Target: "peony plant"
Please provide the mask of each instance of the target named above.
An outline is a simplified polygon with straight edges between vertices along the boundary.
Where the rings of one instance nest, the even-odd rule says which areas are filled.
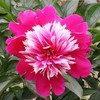
[[[23,75],[26,79],[31,81],[35,81],[36,85],[36,89],[39,95],[46,97],[50,95],[50,90],[54,92],[57,96],[61,95],[65,90],[65,87],[63,75],[68,73],[74,77],[79,79],[81,77],[85,78],[86,77],[90,74],[91,70],[92,69],[91,64],[87,57],[88,53],[90,52],[91,38],[92,37],[87,34],[88,29],[88,25],[87,22],[84,22],[82,17],[76,14],[73,14],[64,18],[59,17],[56,13],[55,7],[51,6],[46,6],[41,10],[39,9],[35,12],[31,10],[27,10],[19,13],[18,15],[17,22],[10,22],[9,25],[9,29],[13,32],[14,36],[15,37],[9,38],[8,38],[6,42],[7,44],[6,51],[11,54],[20,58],[20,59],[16,67],[18,74]]]
[[[0,100],[99,100],[100,96],[100,13],[100,5],[99,0],[0,0]]]

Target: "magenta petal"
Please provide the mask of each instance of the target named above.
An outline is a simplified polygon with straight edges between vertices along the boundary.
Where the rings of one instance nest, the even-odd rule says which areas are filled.
[[[66,24],[67,30],[68,28],[71,32],[80,33],[86,33],[88,29],[88,26],[86,22],[83,22],[83,18],[80,16],[76,14],[72,14],[74,15],[71,15],[63,19],[61,22],[62,25]]]
[[[35,24],[34,20],[36,16],[36,13],[34,11],[30,10],[25,10],[27,11],[19,12],[17,20],[18,22],[25,25],[26,24],[27,25],[31,25],[31,27],[34,23]]]
[[[86,57],[88,53],[90,50],[90,46],[92,43],[91,38],[92,37],[86,34],[75,34],[72,36],[76,36],[74,37],[76,38],[79,45],[79,49],[76,51],[74,52],[78,55],[84,55]],[[84,42],[83,43],[83,41],[84,41]],[[77,54],[77,52],[78,52],[78,53]]]
[[[13,34],[17,36],[22,35],[24,35],[27,30],[26,30],[24,26],[19,24],[19,23],[14,22],[10,22],[8,28],[9,26],[9,28],[13,33]]]
[[[31,67],[26,63],[24,59],[21,59],[18,63],[16,67],[16,72],[17,70],[18,74],[23,75],[28,71],[31,70]]]
[[[9,38],[6,40],[6,44],[8,44],[13,40],[15,39],[13,38]]]
[[[32,81],[30,80],[35,80],[35,73],[33,71],[33,69],[29,71],[28,70],[24,77],[27,78],[25,79]]]
[[[9,24],[9,28],[14,34],[15,35],[17,36],[25,34],[25,32],[30,31],[28,30],[32,30],[32,27],[36,25],[36,13],[30,10],[25,10],[27,11],[20,12],[18,15],[17,21],[19,22],[15,23],[17,22],[10,22]]]
[[[88,29],[88,23],[87,22],[83,22],[83,23],[77,25],[71,29],[71,32],[79,34],[86,33],[87,33]]]
[[[25,37],[23,36],[19,36],[21,37],[17,37],[13,39],[9,39],[7,42],[8,44],[6,48],[6,51],[11,54],[16,55],[14,56],[21,57],[22,59],[23,55],[19,52],[21,51],[24,51],[25,49],[23,43],[23,42],[25,39]],[[10,42],[10,40],[11,40],[11,41]]]
[[[44,76],[41,74],[37,74],[36,81],[36,89],[38,93],[42,96],[46,97],[49,96],[50,92],[50,85],[49,81],[45,75]]]
[[[64,79],[63,78],[60,74],[56,77],[51,78],[50,83],[51,81],[52,90],[57,96],[61,95],[64,91],[65,90]]]
[[[43,7],[45,8],[41,10],[37,10],[37,18],[38,24],[42,26],[43,25],[50,22],[61,20],[61,19],[58,15],[57,17],[56,10],[53,6],[45,6],[47,7]]]
[[[22,59],[18,62],[16,69],[16,70],[20,75],[24,75],[24,77],[28,80],[34,80],[35,78],[35,73],[33,72],[33,68],[27,64],[28,63],[24,61],[26,60]]]
[[[87,58],[80,56],[78,57],[76,57],[76,64],[75,64],[71,66],[71,70],[68,71],[73,77],[78,78],[83,77],[83,78],[87,77],[90,73],[92,68],[92,66],[90,62]]]
[[[29,30],[32,30],[32,27],[36,25],[37,24],[36,21],[36,13],[34,11],[30,10],[25,10],[27,11],[20,12],[18,15],[17,21],[21,24],[19,25],[23,25],[23,27],[27,30],[25,31]]]
[[[67,26],[67,28],[72,28],[72,26],[76,26],[76,25],[81,23],[82,21],[83,23],[83,18],[80,16],[76,14],[71,14],[73,15],[68,16],[61,21],[62,24],[66,24]]]

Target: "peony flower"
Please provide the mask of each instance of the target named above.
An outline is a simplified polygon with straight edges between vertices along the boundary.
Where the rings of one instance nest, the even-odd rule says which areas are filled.
[[[84,22],[82,17],[76,14],[73,14],[63,19],[58,16],[54,7],[52,6],[47,6],[41,10],[37,10],[36,12],[29,10],[24,11],[19,13],[18,15],[17,22],[10,22],[9,24],[9,28],[13,33],[15,36],[11,38],[8,38],[6,42],[7,44],[6,51],[11,54],[20,58],[20,60],[17,65],[16,68],[18,74],[22,75],[28,80],[37,82],[36,83],[36,89],[39,94],[39,95],[47,97],[50,93],[50,91],[53,91],[56,95],[60,95],[64,92],[65,88],[64,80],[63,75],[68,73],[72,75],[73,77],[78,78],[82,77],[84,78],[88,76],[90,74],[91,70],[91,64],[87,57],[88,54],[90,50],[91,40],[91,36],[87,35],[88,27],[88,26],[87,22]]]

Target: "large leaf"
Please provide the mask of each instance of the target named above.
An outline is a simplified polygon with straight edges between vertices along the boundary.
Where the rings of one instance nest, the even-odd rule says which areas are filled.
[[[97,92],[97,91],[90,88],[84,88],[83,90],[83,94],[84,96],[92,94]]]
[[[90,98],[88,99],[91,100],[100,100],[100,92],[95,92],[97,93],[92,94]]]
[[[87,9],[85,13],[85,19],[89,24],[89,26],[93,27],[96,23],[97,21],[100,17],[100,3],[95,3],[97,4],[93,4],[87,7]]]
[[[71,76],[67,74],[68,75],[64,75],[64,78],[68,81],[65,83],[67,88],[73,92],[80,98],[82,98],[83,94],[83,90],[79,83],[72,77]]]
[[[78,6],[79,0],[67,0],[66,2],[62,7],[62,11],[64,12],[64,16],[66,16],[72,14],[76,11]]]
[[[5,81],[5,82],[0,83],[0,92],[9,82],[10,81]]]
[[[10,92],[6,93],[2,98],[0,98],[2,100],[14,100],[14,93]]]

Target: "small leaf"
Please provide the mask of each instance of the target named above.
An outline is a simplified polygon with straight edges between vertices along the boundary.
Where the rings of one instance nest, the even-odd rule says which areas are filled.
[[[89,4],[97,3],[97,0],[84,0],[84,3]]]
[[[67,74],[68,75],[64,75],[64,77],[68,82],[65,83],[67,88],[73,92],[80,98],[82,98],[83,94],[83,90],[79,83],[72,77],[71,76]]]
[[[72,92],[71,91],[69,92],[63,96],[60,100],[80,100],[80,98]],[[67,89],[66,91],[68,91]],[[58,98],[57,100],[59,100]]]
[[[11,6],[11,0],[4,0],[6,4],[10,9]]]
[[[26,87],[24,87],[23,90],[22,98],[25,99],[31,99],[35,97],[35,95]]]
[[[42,0],[44,4],[44,6],[49,5],[53,5],[53,0]]]
[[[5,42],[5,38],[0,32],[0,53],[5,53],[5,46],[6,46]],[[6,25],[2,27],[3,28],[8,27]],[[0,29],[1,29],[2,28],[0,28]]]
[[[97,91],[90,88],[84,88],[83,90],[83,94],[84,96],[92,94],[96,92],[97,92]]]
[[[63,16],[63,13],[61,7],[58,2],[54,2],[54,5],[57,11],[58,15]]]
[[[97,4],[93,4],[87,7],[85,14],[85,19],[89,24],[89,26],[93,27],[96,23],[97,21],[100,17],[100,3],[95,3]]]
[[[89,84],[92,89],[97,90],[98,90],[98,82],[93,78],[89,76],[90,77],[85,78],[86,82]]]
[[[100,41],[100,30],[96,29],[97,28],[93,28],[89,31],[93,34],[93,43]]]
[[[0,31],[5,30],[8,26],[8,24],[7,23],[3,23],[1,24],[0,25]]]
[[[62,7],[62,11],[64,12],[64,16],[66,16],[72,14],[76,11],[78,6],[79,0],[67,0],[66,2]]]
[[[5,2],[4,0],[0,0],[0,6],[8,11],[9,11],[9,7],[8,6]],[[10,0],[8,0],[8,1],[9,1]]]
[[[36,8],[39,7],[37,8],[41,7],[41,3],[40,0],[20,0],[22,5],[21,7],[25,7],[27,9],[32,9],[36,7]]]
[[[15,94],[15,95],[18,100],[22,100],[22,95],[23,91],[21,87],[17,86],[15,86],[9,89]]]

